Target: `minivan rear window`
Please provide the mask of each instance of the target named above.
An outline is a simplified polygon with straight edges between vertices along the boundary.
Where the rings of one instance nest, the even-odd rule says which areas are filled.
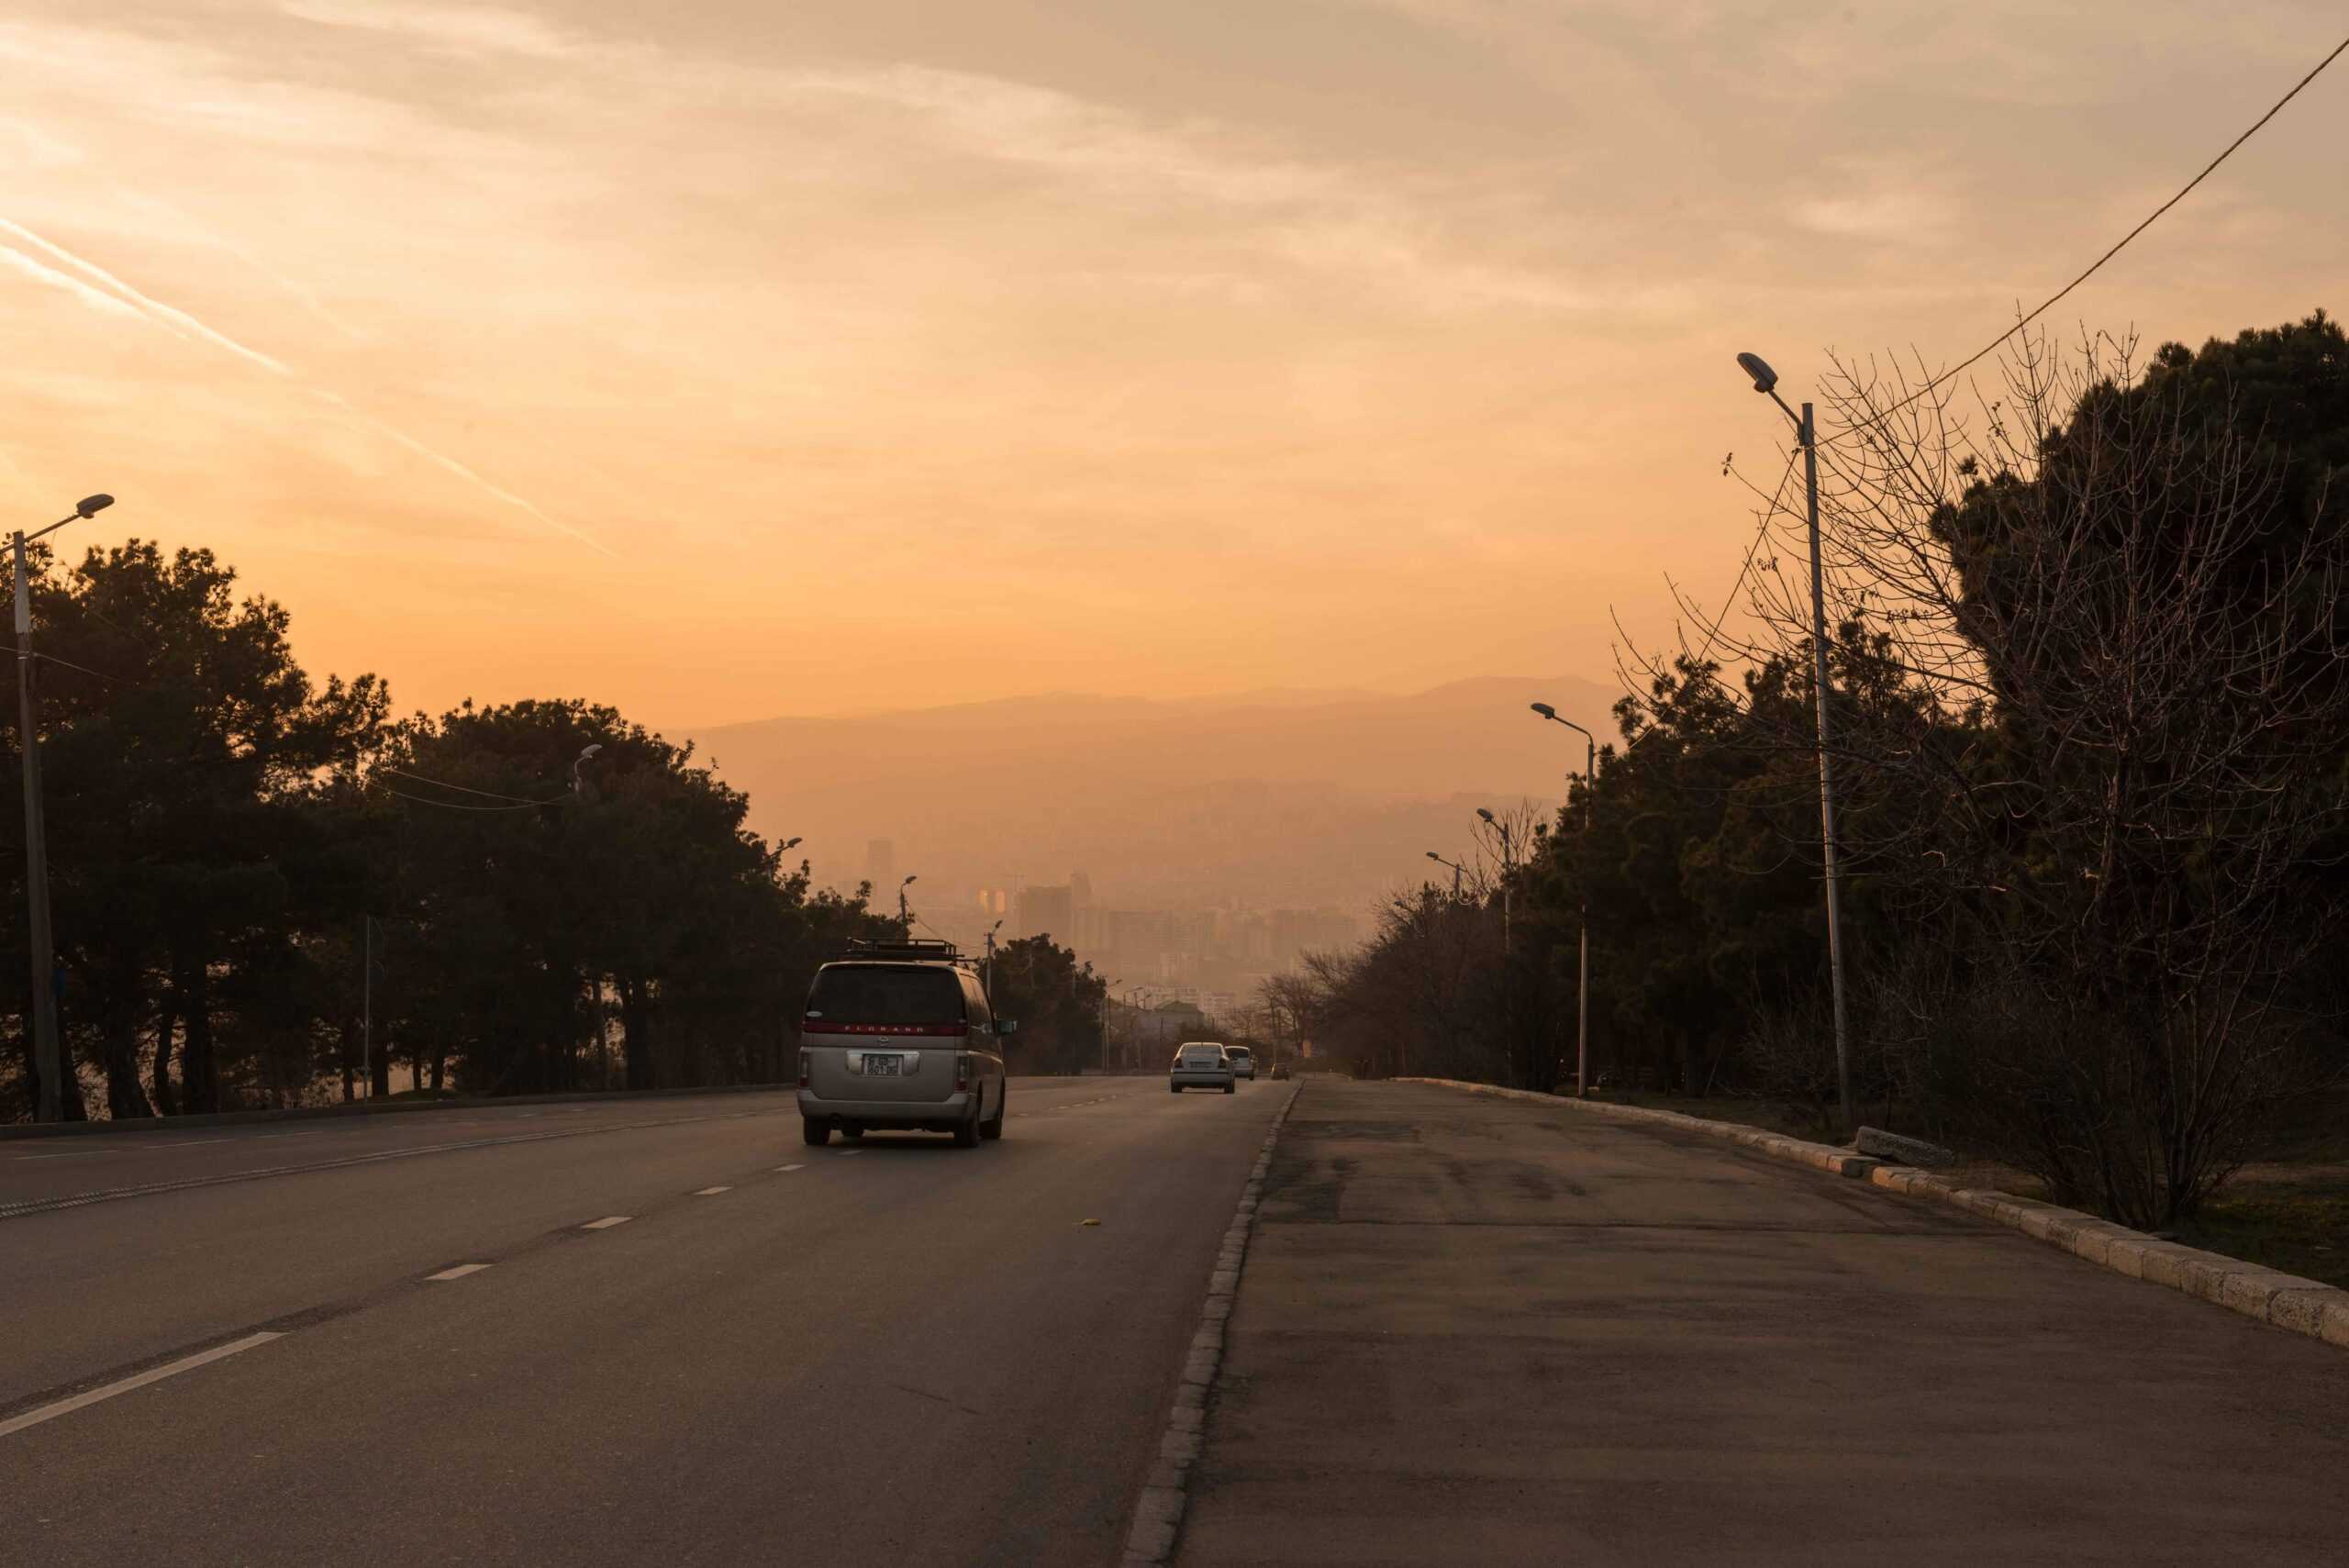
[[[807,1016],[829,1023],[867,1025],[935,1025],[963,1023],[966,1019],[964,995],[958,976],[941,969],[911,966],[841,965],[819,970],[807,1006]]]
[[[1180,1054],[1186,1062],[1214,1064],[1219,1061],[1220,1053],[1218,1048],[1213,1046],[1185,1046]]]

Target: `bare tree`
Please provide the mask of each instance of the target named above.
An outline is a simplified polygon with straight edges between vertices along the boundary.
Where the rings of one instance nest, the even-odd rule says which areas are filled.
[[[2342,760],[2349,731],[2349,628],[2340,610],[2349,563],[2349,521],[2332,497],[2285,505],[2279,455],[2239,391],[2188,390],[2169,356],[2147,368],[2131,342],[2095,337],[2067,350],[2032,336],[2007,363],[2003,387],[1968,392],[1870,365],[1839,365],[1821,447],[1837,754],[1855,800],[1845,818],[1855,868],[1898,889],[1906,935],[1965,954],[1910,1033],[1932,1076],[1981,1137],[2047,1178],[2057,1194],[2142,1225],[2189,1213],[2238,1162],[2261,1107],[2288,1084],[2297,1027],[2287,992],[2337,921],[2310,865],[2343,822]],[[1808,665],[1809,611],[1802,548],[1771,521],[1752,566],[1750,658],[1796,671]]]

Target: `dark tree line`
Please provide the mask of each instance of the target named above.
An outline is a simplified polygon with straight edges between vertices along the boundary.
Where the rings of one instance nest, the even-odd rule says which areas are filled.
[[[1849,1001],[1863,1114],[1997,1154],[2044,1177],[2058,1196],[2143,1225],[2186,1215],[2246,1159],[2278,1110],[2341,1070],[2343,868],[2349,822],[2349,339],[2325,316],[2140,361],[2129,343],[2025,341],[2000,386],[1976,395],[1848,366],[1825,400],[1828,655],[1840,786]],[[1619,1085],[1763,1095],[1811,1107],[1829,1131],[1835,1073],[1827,1010],[1808,573],[1798,506],[1765,517],[1745,627],[1653,663],[1618,713],[1621,734],[1526,862],[1455,899],[1431,887],[1396,903],[1367,949],[1319,961],[1310,1006],[1361,1072],[1430,1071],[1544,1085],[1573,1048],[1572,948],[1589,906],[1593,1065]],[[1495,909],[1505,879],[1514,910],[1506,945]]]
[[[284,608],[239,591],[234,573],[208,552],[129,541],[61,567],[37,549],[33,582],[50,858],[70,1115],[127,1118],[288,1105],[370,1089],[523,1093],[605,1087],[658,1088],[784,1079],[813,970],[852,940],[896,934],[866,897],[823,889],[745,824],[748,802],[685,749],[585,701],[531,701],[399,717],[378,678],[314,681],[294,658]],[[39,1088],[29,1036],[20,772],[13,721],[0,759],[1,950],[18,956],[0,969],[0,1119],[28,1117]],[[1003,974],[1054,1058],[1097,1050],[1097,984],[1063,950],[1033,941],[1006,949]]]

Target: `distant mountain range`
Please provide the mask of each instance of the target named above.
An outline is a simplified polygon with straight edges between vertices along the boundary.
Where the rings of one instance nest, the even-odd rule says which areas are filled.
[[[1580,737],[1528,711],[1540,699],[1607,739],[1618,689],[1568,677],[1482,677],[1407,695],[1268,690],[1214,699],[1162,701],[1059,693],[928,709],[727,724],[685,732],[726,780],[751,795],[753,825],[774,839],[801,836],[818,881],[850,887],[866,874],[869,840],[891,840],[897,874],[918,873],[918,908],[956,912],[953,928],[967,928],[979,888],[1064,883],[1074,870],[1089,875],[1097,904],[1130,908],[1194,906],[1236,901],[1245,906],[1365,909],[1384,892],[1437,871],[1422,856],[1431,848],[1454,858],[1468,847],[1474,807],[1536,800],[1553,809],[1584,758]]]

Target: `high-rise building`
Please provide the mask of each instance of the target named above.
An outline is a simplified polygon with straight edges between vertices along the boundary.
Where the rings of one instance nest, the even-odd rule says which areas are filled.
[[[1064,886],[1028,886],[1019,895],[1013,923],[1018,936],[1050,935],[1064,945],[1074,937],[1072,888]]]

